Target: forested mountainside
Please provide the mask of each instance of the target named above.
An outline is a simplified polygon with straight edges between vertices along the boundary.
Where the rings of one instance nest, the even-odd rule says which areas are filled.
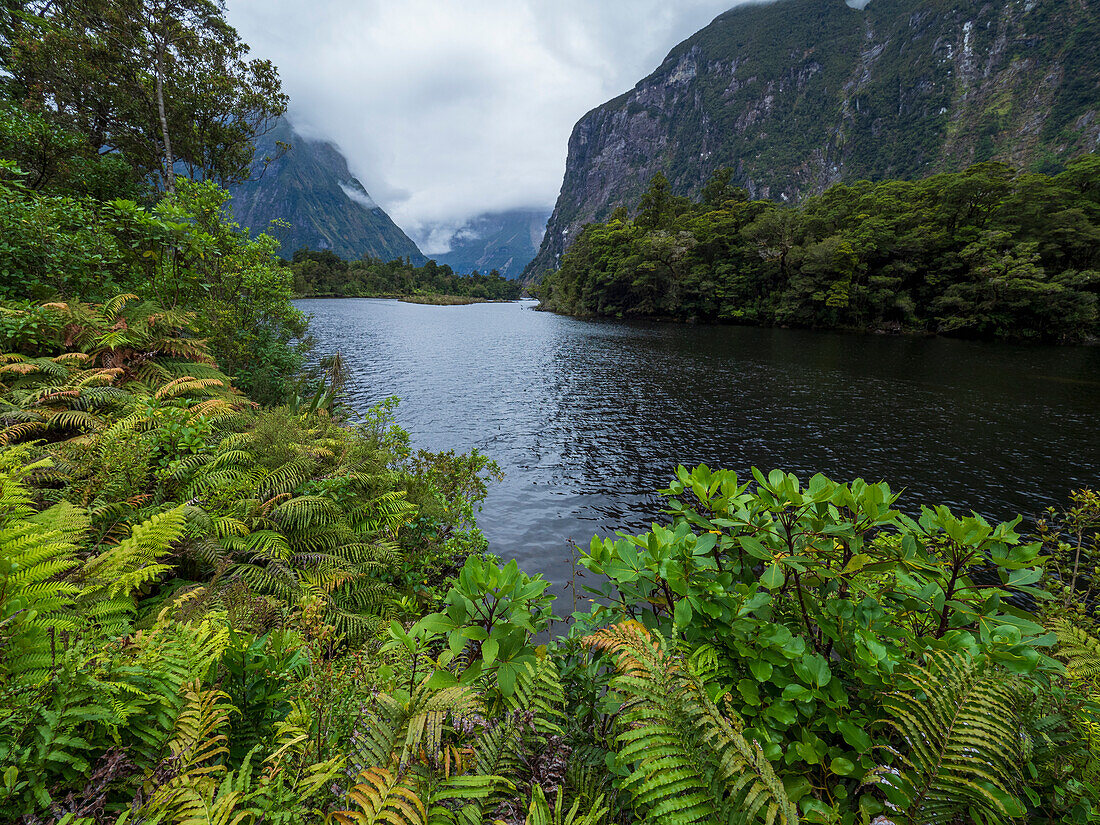
[[[832,183],[862,179],[915,178],[992,159],[1034,171],[1058,171],[1068,159],[1100,147],[1100,63],[1094,45],[1100,41],[1100,4],[1095,0],[874,0],[863,10],[852,9],[841,0],[781,0],[773,4],[736,7],[672,50],[660,67],[631,91],[588,113],[573,129],[562,189],[539,253],[526,272],[532,278],[557,267],[559,257],[583,224],[608,217],[617,206],[633,207],[655,173],[665,173],[675,194],[697,196],[714,169],[735,169],[734,181],[754,197],[786,202],[821,192]]]
[[[450,252],[432,256],[441,265],[449,265],[457,274],[486,273],[496,270],[506,277],[517,278],[539,250],[549,213],[541,209],[516,209],[502,212],[484,214],[474,218],[453,237]]]
[[[555,271],[542,278],[537,291],[543,308],[580,316],[651,317],[752,324],[946,334],[982,338],[1005,338],[1073,342],[1095,340],[1100,333],[1097,310],[1100,279],[1100,154],[1074,159],[1061,174],[1019,173],[1003,163],[989,162],[919,180],[837,184],[793,207],[747,198],[743,188],[730,186],[731,170],[718,170],[704,188],[699,204],[669,194],[667,179],[658,174],[640,201],[634,221],[622,207],[607,222],[585,225]]]
[[[284,118],[275,128],[258,139],[252,179],[231,188],[231,207],[236,221],[256,232],[266,231],[280,241],[282,257],[289,258],[299,249],[331,250],[342,257],[354,260],[366,255],[386,260],[409,258],[416,265],[426,260],[417,246],[372,199],[360,182],[352,175],[340,150],[333,143],[305,138]],[[271,225],[273,220],[286,221],[290,227]]]

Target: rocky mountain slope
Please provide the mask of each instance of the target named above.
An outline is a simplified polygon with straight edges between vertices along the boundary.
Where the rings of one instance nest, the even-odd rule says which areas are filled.
[[[734,168],[736,181],[756,197],[792,202],[841,180],[919,177],[985,160],[1000,160],[1022,167],[1052,172],[1070,157],[1100,148],[1100,0],[873,0],[861,11],[840,0],[780,0],[771,4],[742,6],[727,12],[673,50],[658,69],[629,92],[590,112],[573,128],[563,186],[539,253],[525,272],[531,278],[553,269],[562,251],[584,223],[605,218],[617,206],[633,207],[653,174],[662,171],[677,194],[695,195],[715,168]]]
[[[473,219],[453,237],[450,252],[434,256],[439,264],[448,264],[457,274],[468,274],[475,270],[483,274],[496,270],[506,277],[517,278],[539,250],[549,213],[543,210],[518,209],[504,212],[486,214]]]
[[[298,249],[330,250],[346,259],[357,259],[367,254],[387,261],[407,257],[416,265],[426,260],[416,245],[371,198],[360,182],[351,174],[339,149],[331,143],[304,138],[285,119],[257,142],[256,178],[265,157],[275,158],[257,179],[231,188],[232,198],[230,205],[236,221],[256,231],[267,230],[282,242],[281,254],[288,259]],[[280,155],[279,143],[289,144],[291,149]],[[270,225],[272,220],[286,221],[290,227]]]

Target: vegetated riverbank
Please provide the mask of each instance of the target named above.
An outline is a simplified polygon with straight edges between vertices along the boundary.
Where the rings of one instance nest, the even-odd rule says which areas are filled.
[[[400,260],[387,262],[369,258],[353,261],[345,261],[329,251],[299,250],[287,264],[297,297],[358,297],[453,296],[486,300],[514,300],[520,298],[523,288],[519,282],[508,280],[495,271],[488,274],[457,275],[447,265],[439,266],[433,260],[418,268]]]
[[[399,300],[406,303],[446,306],[466,305],[480,303],[505,303],[512,299],[499,299],[477,298],[463,296],[430,294],[422,295],[403,296]]]
[[[548,307],[540,302],[532,309],[588,321],[610,320],[617,321],[633,321],[718,327],[727,326],[756,327],[766,329],[799,330],[814,332],[880,336],[902,336],[920,338],[944,337],[979,341],[992,339],[988,336],[975,335],[953,332],[943,332],[917,326],[907,326],[897,323],[866,327],[847,326],[843,325],[827,326],[803,325],[784,323],[769,323],[738,318],[701,318],[697,316],[659,315],[645,315],[623,312],[612,314],[602,314],[583,312],[568,312]],[[1001,340],[1018,343],[1030,341],[1068,345],[1093,346],[1100,345],[1100,336],[1093,334],[1082,334],[1077,337],[1037,341],[1031,336],[996,336]]]
[[[938,175],[924,180],[838,185],[794,208],[748,199],[744,192],[728,185],[729,173],[717,172],[697,205],[669,194],[667,182],[658,174],[632,219],[623,208],[606,222],[588,225],[563,257],[558,271],[546,275],[536,290],[544,308],[576,316],[662,318],[828,329],[930,332],[967,337],[1076,342],[1094,340],[1100,331],[1100,247],[1094,240],[1100,233],[1100,157],[1087,155],[1056,176],[1022,173],[1001,164],[980,164],[960,173]]]
[[[1094,581],[1074,572],[1099,560],[1100,498],[1084,491],[1029,539],[1015,528],[931,506],[916,521],[900,515],[890,486],[755,471],[744,480],[729,472],[680,468],[663,494],[671,523],[636,536],[594,541],[579,554],[593,598],[565,635],[544,639],[554,607],[545,580],[487,556],[473,517],[495,467],[479,454],[414,454],[387,405],[345,420],[338,360],[311,395],[260,410],[235,393],[188,328],[170,325],[162,308],[121,298],[98,306],[57,303],[10,310],[0,386],[4,449],[0,454],[0,615],[5,619],[0,681],[7,709],[0,744],[10,788],[0,807],[9,818],[38,816],[56,805],[84,812],[90,785],[100,822],[132,809],[166,817],[183,802],[240,815],[295,811],[303,818],[401,804],[442,817],[459,809],[467,821],[527,822],[555,796],[590,822],[657,822],[690,806],[716,821],[856,821],[886,814],[914,822],[925,817],[924,787],[936,789],[940,811],[1064,820],[1100,803],[1096,722]],[[93,772],[118,763],[105,786]],[[1058,749],[1023,746],[1030,741],[1057,741]],[[94,408],[99,426],[76,414]]]

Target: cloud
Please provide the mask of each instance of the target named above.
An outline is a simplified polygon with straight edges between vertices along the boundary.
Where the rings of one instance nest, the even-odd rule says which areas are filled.
[[[736,0],[458,0],[312,0],[228,0],[228,16],[256,55],[270,59],[279,67],[296,129],[335,141],[373,198],[415,239],[437,249],[475,215],[523,207],[548,208],[555,202],[563,174],[568,137],[575,122],[588,110],[628,89],[657,66],[670,48],[734,4]]]
[[[360,188],[354,187],[348,183],[340,182],[338,184],[340,188],[348,198],[360,204],[368,209],[374,209],[378,206],[371,197]]]

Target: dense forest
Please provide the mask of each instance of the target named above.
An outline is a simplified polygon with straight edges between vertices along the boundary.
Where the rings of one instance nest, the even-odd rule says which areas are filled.
[[[936,175],[923,180],[837,185],[795,207],[748,200],[744,191],[730,186],[731,172],[720,169],[703,190],[699,204],[670,194],[667,181],[659,174],[640,201],[633,219],[621,208],[608,222],[588,225],[562,258],[559,270],[545,277],[538,291],[544,308],[581,316],[637,316],[836,329],[922,331],[964,336],[1076,341],[1094,338],[1100,328],[1100,156],[1089,154],[1055,176],[1018,172],[1000,163],[978,164],[963,172]]]
[[[456,275],[449,265],[439,265],[432,259],[422,266],[413,266],[408,261],[396,260],[387,262],[369,257],[354,261],[345,261],[333,252],[304,249],[295,252],[289,266],[293,274],[293,285],[296,295],[303,297],[400,297],[424,295],[435,296],[458,296],[486,300],[517,300],[522,292],[522,284],[505,278],[495,270],[486,275],[475,272],[469,275]]]
[[[249,236],[227,217],[223,185],[249,173],[252,141],[286,105],[275,68],[248,55],[218,4],[204,0],[15,2],[0,16],[0,821],[32,825],[308,823],[623,825],[630,823],[830,823],[1095,822],[1100,814],[1100,497],[1085,490],[1030,529],[905,501],[885,483],[679,468],[665,491],[664,522],[643,535],[594,540],[578,556],[592,600],[554,633],[548,582],[490,556],[475,515],[498,469],[485,455],[417,451],[394,419],[396,400],[356,413],[344,401],[345,366],[335,353],[307,373],[308,323],[290,304],[300,271],[327,261],[313,253],[286,267],[268,235]],[[1034,205],[1035,247],[1013,252],[1013,266],[1086,271],[1089,192],[1081,165],[1051,183],[1076,199]],[[637,221],[602,228],[660,242],[677,222],[751,213],[800,226],[805,213],[745,203],[724,190],[706,211],[663,199],[656,187]],[[402,264],[327,266],[407,287],[454,290],[440,267],[422,282]],[[1069,284],[1065,314],[1091,311],[1088,287]],[[807,266],[792,244],[781,267]],[[973,223],[978,204],[958,208]]]

